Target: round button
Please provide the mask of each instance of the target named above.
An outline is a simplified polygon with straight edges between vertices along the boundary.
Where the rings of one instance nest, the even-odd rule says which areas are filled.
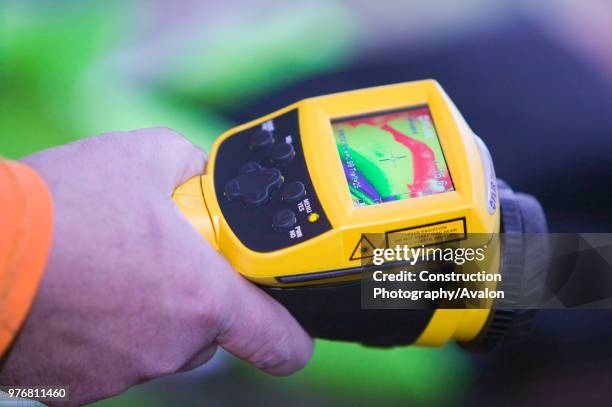
[[[255,162],[248,162],[242,166],[240,170],[240,174],[243,174],[241,175],[257,172],[261,170],[262,169],[261,165]]]
[[[268,200],[269,196],[267,189],[260,189],[244,195],[243,198],[243,202],[248,205],[253,206],[258,206],[264,203]]]
[[[235,199],[240,197],[241,195],[241,190],[239,181],[236,179],[232,179],[225,184],[224,191],[226,197],[231,200],[231,199]]]
[[[273,140],[273,135],[271,132],[263,130],[258,130],[250,136],[250,149],[255,150],[259,150],[264,149],[269,147],[273,144],[274,138]]]
[[[283,178],[281,173],[278,169],[274,168],[269,168],[265,170],[265,176],[270,188],[276,188],[280,187],[283,181]]]
[[[285,185],[282,191],[281,196],[282,201],[288,203],[293,203],[298,201],[302,199],[306,194],[305,186],[302,182],[298,181],[292,181]]]
[[[274,215],[272,225],[273,228],[278,231],[283,231],[287,230],[291,228],[295,225],[297,221],[295,213],[291,210],[287,209],[282,209]]]
[[[294,158],[295,152],[292,144],[289,144],[284,142],[278,144],[274,146],[270,154],[273,162],[277,164],[287,164]]]

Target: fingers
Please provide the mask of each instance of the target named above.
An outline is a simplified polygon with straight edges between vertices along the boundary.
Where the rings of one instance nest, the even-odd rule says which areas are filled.
[[[201,149],[195,145],[191,144],[186,153],[184,159],[183,165],[184,165],[182,173],[178,174],[177,178],[176,185],[178,185],[197,175],[200,175],[204,173],[207,159],[207,154]]]
[[[226,318],[222,325],[221,331],[217,338],[218,344],[234,355],[246,360],[256,367],[272,375],[288,375],[304,367],[310,358],[313,348],[312,339],[299,325],[286,309],[254,285],[247,281],[232,270],[231,274],[233,281],[230,287],[233,299]]]
[[[150,173],[148,183],[155,183],[164,190],[164,194],[172,193],[176,187],[193,177],[204,173],[207,156],[205,152],[179,133],[168,128],[159,127],[138,129],[123,133],[112,133],[88,139],[92,141],[114,143],[116,148],[120,148],[131,157],[136,167],[139,162],[142,170],[156,171],[156,173]],[[140,160],[133,157],[140,154]],[[135,167],[130,170],[136,171]]]
[[[165,197],[170,195],[178,185],[195,176],[204,173],[207,159],[206,153],[177,132],[167,128],[146,128],[123,132],[114,132],[93,136],[23,158],[22,160],[35,168],[52,166],[56,174],[69,173],[74,168],[82,169],[81,175],[83,178],[96,176],[100,168],[113,168],[118,180],[113,180],[117,185],[128,179],[140,181],[153,188],[160,189]]]
[[[217,345],[206,345],[202,350],[197,353],[180,368],[177,372],[186,372],[194,369],[204,364],[210,360],[215,354],[217,349]]]
[[[166,128],[151,128],[138,130],[134,131],[143,135],[146,140],[154,141],[159,147],[161,165],[165,167],[168,172],[172,190],[180,184],[197,175],[203,174],[208,155],[201,149],[176,131]]]

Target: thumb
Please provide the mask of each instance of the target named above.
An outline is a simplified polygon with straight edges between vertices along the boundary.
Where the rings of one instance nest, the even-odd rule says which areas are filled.
[[[307,334],[285,308],[254,285],[233,271],[232,276],[233,306],[225,308],[231,312],[217,337],[217,343],[225,349],[236,356],[246,360],[256,367],[272,375],[288,375],[304,367],[310,358],[313,348],[312,338]]]

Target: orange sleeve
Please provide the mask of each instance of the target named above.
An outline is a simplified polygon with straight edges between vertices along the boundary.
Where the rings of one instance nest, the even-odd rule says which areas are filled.
[[[14,338],[29,311],[45,266],[51,244],[52,230],[52,207],[50,194],[44,182],[36,172],[22,163],[0,160],[0,356],[6,351]]]

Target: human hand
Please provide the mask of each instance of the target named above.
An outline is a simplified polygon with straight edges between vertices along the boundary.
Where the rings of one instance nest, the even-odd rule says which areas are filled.
[[[120,393],[136,383],[196,367],[213,357],[217,345],[273,375],[287,375],[304,366],[312,351],[312,340],[283,307],[241,276],[204,240],[181,214],[170,197],[175,187],[204,169],[206,155],[185,139],[170,130],[160,128],[102,135],[40,152],[22,159],[44,178],[51,192],[54,208],[54,233],[51,254],[31,312],[0,372],[0,383],[4,385],[70,385],[70,404],[81,404]]]

